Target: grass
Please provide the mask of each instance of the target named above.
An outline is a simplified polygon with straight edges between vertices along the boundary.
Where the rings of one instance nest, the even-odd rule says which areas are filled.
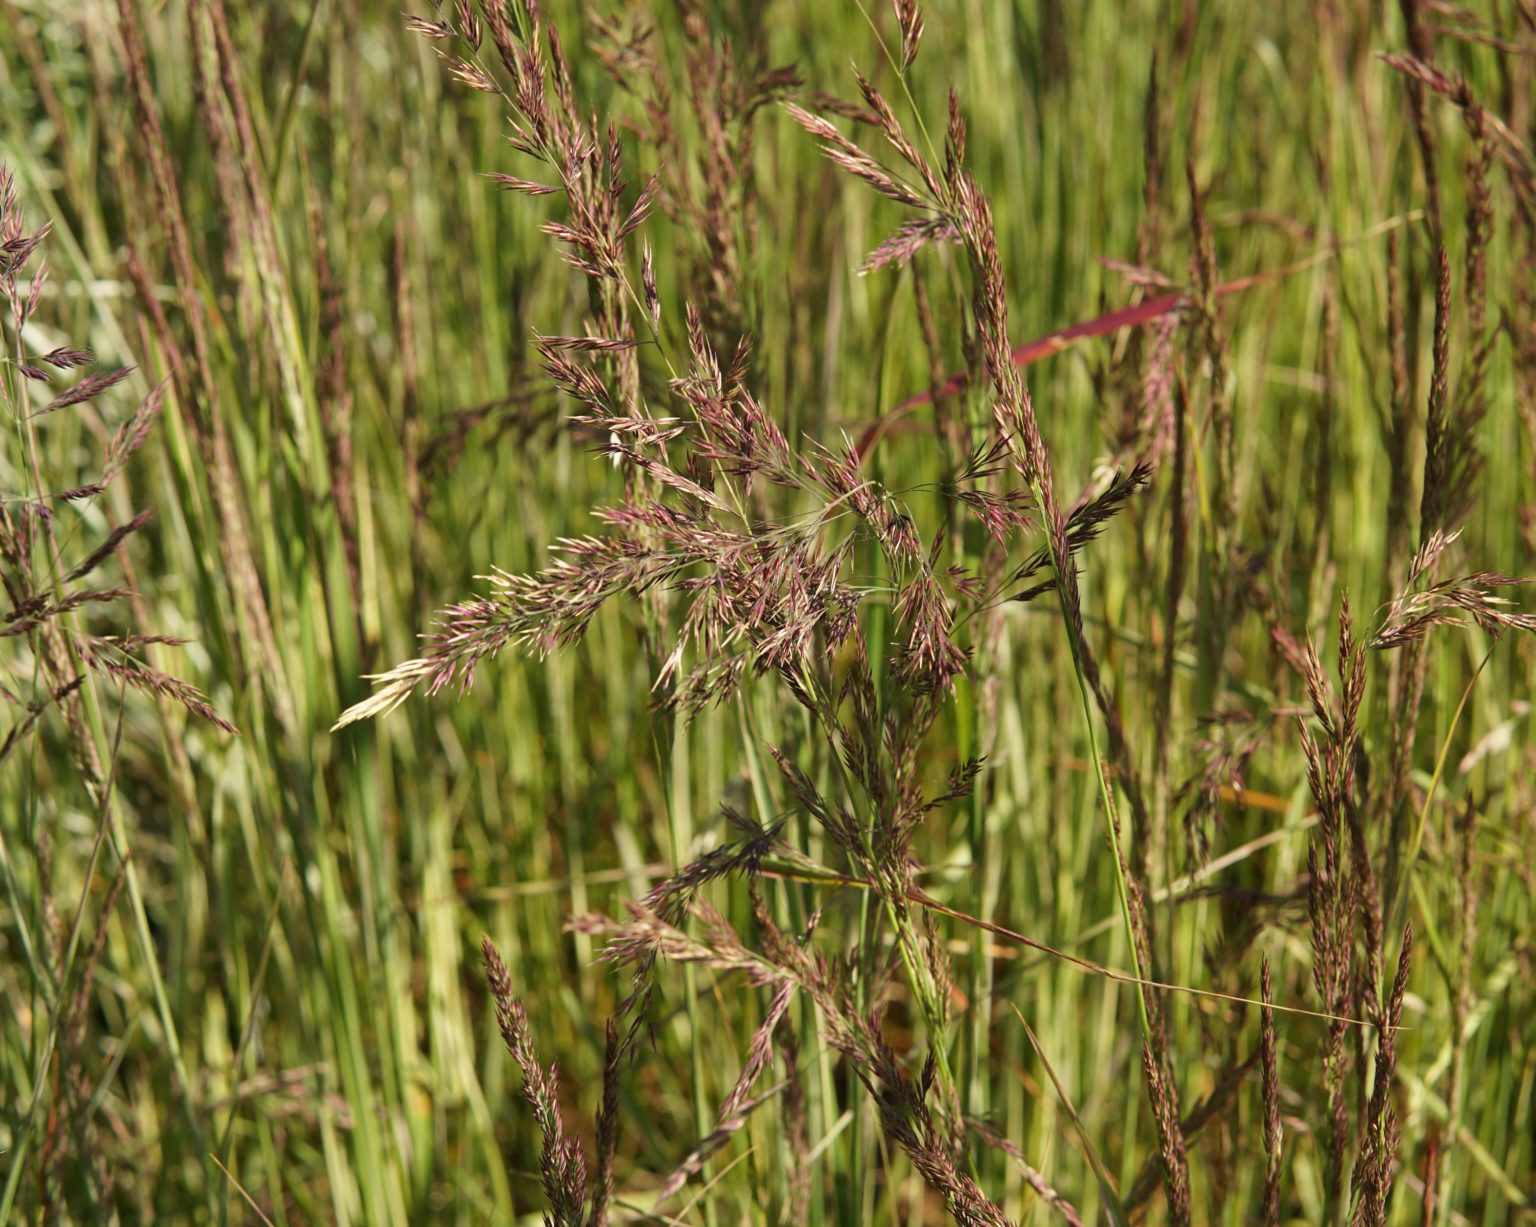
[[[546,183],[572,150],[547,142],[542,166],[502,140],[525,98],[468,88],[394,10],[342,0],[247,6],[3,1],[0,159],[15,176],[16,236],[53,224],[14,281],[24,304],[44,257],[49,271],[26,329],[5,325],[5,751],[0,766],[0,1218],[19,1221],[654,1222],[1518,1222],[1534,1216],[1531,829],[1530,598],[1501,581],[1532,573],[1536,398],[1530,12],[1504,4],[1474,18],[1415,6],[1017,4],[963,0],[907,5],[656,5],[649,53],[670,100],[661,112],[623,6],[547,5],[569,59],[573,114],[620,122],[627,181],[616,218],[576,225],[576,247],[625,269],[591,287],[540,225],[571,220],[566,197],[506,193],[489,173]],[[638,507],[660,500],[752,539],[757,561],[732,569],[695,525],[667,541],[731,594],[772,572],[770,620],[811,564],[836,553],[858,631],[839,650],[826,610],[765,676],[653,689],[690,598],[623,572],[586,626],[562,589],[476,575],[537,576],[559,540],[626,532],[590,509]],[[588,371],[620,406],[781,432],[793,483],[716,468],[713,507],[676,488],[687,441],[601,455],[621,417],[560,394]],[[479,661],[474,686],[332,729],[383,673],[422,654],[434,613],[476,592],[494,598],[449,625],[538,650]],[[713,418],[685,301],[725,367],[742,331],[753,410]],[[1171,291],[1181,308],[1040,350],[1014,368],[1009,349]],[[918,186],[914,206],[875,192],[817,150],[845,139]],[[936,182],[826,95],[860,100],[852,59]],[[867,255],[912,216],[953,227],[907,262],[859,275]],[[741,638],[693,648],[681,668],[764,652],[762,620],[713,614]],[[991,216],[942,168],[951,88],[967,125],[965,161]],[[81,377],[132,366],[121,384],[33,417]],[[486,14],[479,52],[457,76],[508,82]],[[659,171],[655,214],[620,240],[614,227]],[[999,604],[943,572],[951,563],[1018,594]],[[957,794],[911,824],[892,796],[949,792]],[[1003,438],[981,477],[952,481],[968,452]],[[644,345],[589,353],[559,340],[595,335]],[[93,352],[84,370],[37,361],[68,346]],[[848,473],[828,454],[848,442],[870,441]]]

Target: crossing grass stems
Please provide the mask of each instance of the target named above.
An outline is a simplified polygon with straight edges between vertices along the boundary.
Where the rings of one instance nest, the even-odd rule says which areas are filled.
[[[345,170],[285,156],[302,138],[300,78],[318,36],[312,13],[289,96],[270,125],[223,0],[188,5],[187,101],[226,224],[208,268],[136,5],[118,0],[116,33],[132,131],[106,130],[131,191],[156,204],[120,252],[158,378],[131,405],[129,372],[46,335],[48,226],[26,227],[14,178],[0,173],[0,292],[7,314],[0,396],[13,427],[0,520],[7,728],[0,766],[24,777],[25,821],[0,825],[6,935],[31,1007],[9,1024],[8,1164],[0,1212],[107,1222],[135,1184],[119,1092],[127,1048],[95,1042],[104,967],[136,958],[179,1121],[161,1117],[169,1185],[210,1222],[225,1220],[241,1107],[317,1072],[328,1088],[312,1100],[332,1215],[404,1221],[414,1172],[435,1163],[439,1121],[412,1113],[413,983],[383,887],[392,855],[366,722],[445,689],[463,695],[506,648],[542,659],[592,641],[612,616],[643,648],[654,761],[620,781],[664,811],[673,863],[627,905],[568,919],[619,987],[607,1018],[582,1020],[602,1054],[590,1096],[542,1058],[519,983],[528,963],[485,937],[480,952],[490,1010],[538,1134],[545,1221],[567,1227],[714,1211],[743,1134],[774,1113],[780,1142],[762,1159],[783,1221],[854,1221],[876,1206],[998,1227],[1035,1208],[1062,1221],[1219,1220],[1445,1223],[1459,1206],[1521,1204],[1520,1182],[1465,1125],[1492,999],[1478,995],[1478,957],[1529,963],[1529,886],[1506,849],[1530,834],[1445,766],[1487,667],[1536,623],[1517,600],[1525,580],[1480,560],[1490,421],[1536,433],[1536,217],[1528,94],[1481,92],[1450,67],[1473,49],[1518,75],[1536,49],[1536,22],[1523,6],[1503,27],[1450,7],[1403,0],[1379,58],[1417,155],[1423,225],[1361,250],[1380,266],[1380,321],[1329,265],[1317,332],[1323,387],[1307,485],[1278,524],[1248,428],[1260,408],[1218,263],[1224,214],[1199,147],[1202,114],[1171,115],[1174,81],[1211,35],[1195,22],[1169,28],[1148,68],[1134,262],[1112,267],[1134,295],[1178,290],[1177,306],[1084,359],[1110,444],[1086,480],[1019,364],[1018,292],[957,87],[939,115],[917,0],[861,11],[865,65],[848,100],[813,89],[753,15],[677,0],[671,19],[589,15],[578,42],[534,0],[452,0],[405,19],[455,81],[499,110],[511,152],[486,174],[534,215],[578,288],[544,319],[521,297],[502,319],[532,328],[537,367],[510,364],[506,394],[427,424],[422,338],[441,322],[416,310],[414,219],[394,222],[384,264],[394,409],[359,427],[368,353],[347,335],[363,293],[346,256],[357,229],[333,217],[315,183]],[[163,909],[146,895],[120,764],[149,704],[171,796],[190,815],[203,791],[183,730],[238,735],[219,705],[169,666],[183,638],[158,632],[133,549],[158,531],[129,476],[164,423],[187,565],[227,693],[257,755],[283,858],[254,968],[230,954],[244,1015],[224,1074],[260,1060],[265,976],[275,959],[324,1004],[326,1059],[212,1096],[185,1029],[188,969],[164,967]],[[758,176],[777,124],[898,216],[857,267],[889,309],[910,283],[932,418],[915,467],[880,421],[851,437],[781,401],[791,358],[753,344],[776,308],[757,270],[771,185]],[[1090,1137],[1073,1087],[1027,1019],[1043,1002],[1004,1002],[992,969],[1033,926],[993,885],[994,813],[1022,737],[998,730],[1005,694],[1021,685],[1060,744],[1029,762],[1064,774],[1068,748],[1084,749],[1086,850],[1113,895],[1125,1009],[1109,1009],[1094,1040],[1116,1073],[1139,1061],[1117,1136]],[[421,651],[356,686],[395,619],[425,609],[431,514],[474,438],[547,436],[557,422],[620,476],[592,534],[561,537],[543,568],[491,569],[480,592],[428,614]],[[1333,590],[1355,567],[1329,517],[1345,482],[1344,336],[1378,338],[1374,438],[1389,459],[1379,605]],[[1294,782],[1306,865],[1273,891],[1213,885],[1213,849],[1256,773]],[[359,477],[375,434],[396,448],[413,568],[409,600],[377,602],[376,495]],[[685,1149],[638,1143],[636,1070],[687,1043],[695,1136]],[[708,722],[740,733],[713,846],[690,839],[687,739]],[[737,1072],[707,1100],[708,985],[740,984],[755,1004]],[[304,664],[326,644],[337,684],[298,687],[273,570],[306,548]],[[1134,538],[1126,573],[1151,627],[1138,665],[1092,568],[1104,535]],[[351,933],[382,965],[393,1063],[379,1088],[346,950]],[[1068,1165],[1050,1137],[1015,1138],[986,1108],[1003,1079],[1021,1079],[1082,1153]],[[1320,59],[1357,76],[1363,36],[1340,6],[1322,6],[1315,34]],[[60,875],[56,802],[71,778],[90,824],[83,863]],[[286,543],[263,518],[290,513],[249,474],[267,448],[303,511]],[[42,108],[69,128],[29,26],[17,27]],[[933,829],[963,813],[964,861],[936,857]],[[428,965],[434,1011],[454,1009],[456,968]],[[293,1220],[314,1204],[241,1190],[252,1206]],[[1336,191],[1335,141],[1311,140],[1317,182]],[[341,708],[337,744],[362,746],[350,766],[322,750],[323,723]],[[1405,1013],[1432,1010],[1439,1055],[1407,1031]],[[296,180],[308,197],[299,239],[281,213]],[[259,1138],[276,1189],[282,1148],[266,1119]],[[455,886],[434,844],[423,856],[434,890]],[[793,285],[831,298],[838,286],[796,268]],[[1081,870],[1069,849],[1009,853]],[[1179,909],[1222,920],[1203,945]],[[102,440],[100,463],[70,468],[86,436]],[[886,356],[856,374],[882,400]],[[1456,644],[1478,645],[1469,680],[1454,671]],[[492,1163],[490,1201],[510,1206],[504,1170]],[[317,115],[345,109],[327,76]],[[577,1099],[594,1101],[592,1126],[570,1123]],[[454,1045],[433,1013],[433,1059]],[[282,425],[240,419],[259,400]],[[1536,550],[1530,500],[1517,534]]]

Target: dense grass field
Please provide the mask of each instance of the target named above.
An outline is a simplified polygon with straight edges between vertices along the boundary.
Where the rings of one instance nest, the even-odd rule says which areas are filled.
[[[2,0],[0,46],[4,447],[0,451],[0,1223],[675,1223],[1536,1222],[1536,642],[1536,406],[1536,7],[1398,3],[749,0],[397,6],[354,0]]]

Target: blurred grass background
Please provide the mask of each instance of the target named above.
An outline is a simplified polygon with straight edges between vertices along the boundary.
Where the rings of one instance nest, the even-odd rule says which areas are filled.
[[[107,696],[117,807],[143,896],[111,914],[79,1060],[96,1083],[89,1147],[45,1193],[37,1153],[54,1096],[45,990],[33,959],[46,913],[35,848],[47,832],[59,911],[98,907],[110,865],[85,876],[99,820],[54,726],[0,772],[5,896],[0,899],[0,1162],[25,1220],[252,1222],[238,1183],[275,1223],[520,1222],[538,1216],[537,1145],[482,992],[477,942],[489,932],[507,958],[545,1057],[558,1059],[573,1119],[591,1119],[606,1018],[626,989],[564,920],[641,895],[664,869],[721,837],[720,803],[745,790],[742,738],[793,740],[797,731],[764,684],[742,706],[706,715],[658,762],[635,612],[607,610],[583,647],[545,663],[500,659],[465,700],[413,701],[384,722],[327,732],[372,672],[412,655],[426,616],[492,567],[527,570],[618,486],[539,384],[529,334],[574,332],[584,292],[539,231],[541,205],[500,194],[481,171],[522,173],[496,100],[457,87],[389,3],[289,0],[229,9],[234,60],[219,108],[251,183],[236,190],[222,174],[192,66],[214,40],[179,4],[124,2],[143,40],[208,325],[208,378],[226,426],[272,648],[263,650],[226,562],[226,523],[178,397],[109,504],[82,512],[92,540],[140,506],[155,513],[130,553],[148,627],[192,640],[156,658],[202,687],[242,731],[237,739],[139,697]],[[1127,301],[1122,279],[1098,259],[1134,260],[1143,217],[1144,109],[1153,54],[1166,165],[1157,265],[1184,284],[1191,252],[1186,157],[1206,191],[1224,277],[1274,270],[1418,209],[1424,194],[1400,81],[1370,53],[1402,45],[1393,5],[932,0],[915,101],[936,125],[951,84],[964,102],[975,174],[993,195],[1018,342]],[[1287,625],[1329,642],[1340,591],[1367,617],[1387,592],[1385,239],[1377,237],[1224,306],[1240,462],[1239,527]],[[2,0],[0,144],[32,221],[53,219],[45,323],[112,363],[134,364],[141,396],[169,367],[127,267],[130,245],[184,336],[117,5]],[[1490,643],[1479,631],[1447,633],[1430,672],[1417,763],[1426,779],[1448,743],[1445,806],[1477,805],[1480,908],[1466,1029],[1468,1092],[1444,1178],[1460,1222],[1508,1223],[1536,1199],[1532,977],[1530,644],[1498,645],[1453,730],[1454,709]],[[778,107],[760,115],[752,154],[759,224],[740,244],[763,400],[796,437],[833,441],[928,382],[908,273],[855,274],[898,213],[837,172]],[[1100,820],[1058,628],[1028,605],[1008,613],[984,814],[936,814],[920,840],[938,897],[1113,967],[1129,964]],[[1122,1192],[1157,1150],[1138,1077],[1134,996],[1068,964],[982,943],[957,927],[977,996],[963,1024],[980,1070],[972,1102],[1092,1218],[1100,1209],[1089,1163],[1011,1009],[1023,1011]],[[1313,1009],[1305,928],[1307,783],[1291,720],[1277,719],[1245,774],[1249,796],[1222,804],[1206,892],[1158,907],[1171,981],[1255,997],[1260,926],[1281,1002]],[[731,1082],[765,1001],[701,975],[694,1007],[669,976],[655,1050],[625,1074],[619,1204],[644,1208]],[[1085,557],[1088,616],[1139,756],[1151,750],[1167,490],[1161,483]],[[1424,941],[1399,1042],[1406,1170],[1394,1218],[1418,1221],[1411,1176],[1447,1070],[1459,886],[1437,809],[1411,915]],[[855,1182],[855,1153],[880,1154],[833,1055],[807,1045],[815,1222],[937,1221],[896,1157],[880,1181]],[[739,1],[710,7],[714,28],[800,72],[806,89],[851,94],[850,62],[880,68],[870,24],[855,4]],[[1529,572],[1530,448],[1501,346],[1481,442],[1490,459],[1463,545],[1480,566]],[[1106,388],[1121,336],[1067,351],[1028,372],[1067,497],[1086,484],[1116,425]],[[777,1222],[786,1196],[781,1134],[770,1106],[660,1220]],[[1263,1172],[1231,1158],[1261,1127],[1253,1079],[1200,1137],[1195,1206],[1207,1220],[1248,1221]],[[1187,1107],[1253,1047],[1257,1011],[1175,996],[1170,1017]],[[1254,708],[1299,701],[1257,618],[1231,628],[1229,689]],[[1530,119],[1530,31],[1521,56],[1448,41],[1443,54],[1479,93]],[[41,428],[47,464],[71,473],[133,407],[125,390],[96,417],[55,415]],[[1299,1088],[1286,1105],[1294,1207],[1309,1222],[1321,1211],[1315,1104]],[[581,46],[579,8],[553,2],[585,95],[634,109]],[[879,461],[890,485],[934,479],[929,437],[895,432]],[[1197,771],[1207,730],[1183,688],[1169,732],[1175,781]],[[1436,106],[1455,261],[1465,140],[1453,114]],[[1282,1083],[1311,1078],[1321,1023],[1282,1019]],[[981,1184],[1030,1222],[1047,1219],[1005,1159],[978,1156]],[[1500,215],[1490,257],[1490,298],[1502,304],[1519,269]],[[654,237],[664,295],[691,236],[661,222]],[[1421,284],[1409,318],[1422,405],[1431,311]],[[954,287],[933,288],[950,361],[962,366]],[[682,95],[680,25],[664,3],[655,17]],[[1428,267],[1422,227],[1398,227],[1407,260]],[[1324,299],[1334,280],[1337,342],[1325,367]],[[265,207],[277,242],[266,258],[250,240]],[[92,1164],[111,1169],[111,1204],[95,1201]],[[1503,736],[1463,775],[1462,755],[1500,728]],[[26,488],[17,457],[0,459],[6,490]],[[252,148],[235,129],[234,93],[248,106]],[[1158,869],[1162,886],[1183,872],[1177,848]]]

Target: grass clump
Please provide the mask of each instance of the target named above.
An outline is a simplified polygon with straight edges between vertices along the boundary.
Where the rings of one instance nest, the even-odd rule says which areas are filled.
[[[0,931],[14,1011],[0,1025],[5,1218],[121,1220],[689,1222],[1499,1222],[1531,1209],[1528,728],[1536,319],[1528,20],[1405,3],[1389,12],[1213,4],[1170,22],[1157,5],[658,6],[648,14],[511,0],[430,5],[400,20],[351,3],[152,11],[118,0],[105,42],[81,18],[13,1],[4,203],[7,626]],[[42,384],[93,359],[124,364],[42,396]],[[52,235],[20,224],[20,194],[54,214]],[[34,264],[45,240],[66,267],[47,282]]]

